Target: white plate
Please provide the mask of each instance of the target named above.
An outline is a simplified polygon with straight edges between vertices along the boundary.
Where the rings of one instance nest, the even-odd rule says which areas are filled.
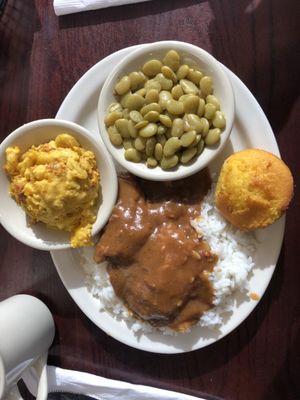
[[[161,353],[177,353],[186,352],[204,347],[218,340],[228,334],[240,324],[257,305],[256,301],[250,300],[241,302],[238,294],[235,295],[236,301],[235,310],[218,331],[214,331],[195,326],[189,334],[173,336],[166,336],[159,333],[144,334],[140,336],[135,335],[124,322],[117,321],[106,312],[99,311],[100,306],[99,301],[89,293],[84,282],[85,276],[79,260],[78,253],[74,250],[63,250],[51,253],[59,275],[69,293],[80,308],[95,324],[109,335],[130,346],[147,351]],[[271,128],[263,112],[254,97],[246,87],[230,70],[226,69],[234,89],[236,100],[236,117],[232,133],[228,143],[222,155],[214,164],[213,169],[217,169],[227,154],[246,148],[254,147],[263,149],[279,155],[278,147]],[[59,110],[56,117],[76,122],[94,133],[97,138],[101,140],[98,132],[96,111],[99,92],[106,77],[114,65],[137,46],[119,51],[105,58],[89,70],[75,85],[66,97]],[[264,293],[272,276],[279,254],[283,237],[285,221],[284,216],[273,225],[257,234],[259,242],[254,260],[256,265],[250,281],[250,289],[261,297]]]

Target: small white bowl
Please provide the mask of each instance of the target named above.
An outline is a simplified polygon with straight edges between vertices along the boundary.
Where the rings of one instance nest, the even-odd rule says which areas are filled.
[[[212,56],[204,50],[188,43],[175,41],[162,41],[143,46],[132,52],[114,67],[104,83],[99,97],[98,106],[98,124],[101,136],[109,151],[117,162],[133,174],[143,178],[158,181],[175,180],[189,176],[199,171],[208,165],[222,150],[231,132],[234,118],[235,108],[234,96],[231,84],[221,64]],[[175,49],[189,66],[197,65],[204,73],[211,76],[213,80],[214,94],[219,98],[221,105],[221,110],[225,113],[226,119],[226,128],[222,133],[220,143],[213,148],[205,148],[201,155],[187,165],[180,165],[169,171],[166,171],[158,167],[151,169],[146,166],[145,163],[135,163],[127,161],[124,157],[124,148],[117,148],[111,144],[104,121],[105,116],[109,105],[117,100],[113,94],[114,86],[121,77],[135,70],[141,70],[142,65],[150,59],[155,58],[162,60],[167,51]]]
[[[44,119],[31,122],[20,127],[10,134],[0,145],[0,186],[1,190],[0,203],[0,221],[4,228],[13,236],[20,241],[34,248],[51,251],[70,248],[70,233],[47,228],[45,224],[39,223],[29,225],[28,220],[24,211],[9,194],[9,180],[3,169],[6,160],[5,151],[9,146],[19,146],[22,152],[25,151],[33,145],[38,145],[49,141],[61,133],[68,133],[75,137],[84,148],[93,151],[97,160],[97,164],[100,174],[101,193],[102,199],[98,210],[97,219],[93,225],[92,232],[93,235],[100,231],[107,221],[110,215],[116,200],[118,189],[117,177],[114,164],[104,145],[100,140],[96,141],[88,131],[82,127],[72,122],[54,119]]]

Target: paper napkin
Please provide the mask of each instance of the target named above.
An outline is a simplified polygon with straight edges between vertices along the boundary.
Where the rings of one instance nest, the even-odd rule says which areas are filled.
[[[62,369],[57,367],[47,366],[48,389],[49,393],[57,392],[79,394],[91,397],[98,400],[186,400],[205,400],[205,399],[187,395],[177,392],[169,391],[147,386],[130,384],[126,382],[108,379],[98,376],[86,373],[75,371]],[[24,374],[22,378],[30,392],[35,396],[37,392],[37,378],[34,369],[29,369]]]
[[[54,0],[54,8],[55,14],[59,16],[62,15],[91,10],[109,7],[118,6],[125,4],[129,4],[141,2],[146,1],[151,1],[149,0]]]

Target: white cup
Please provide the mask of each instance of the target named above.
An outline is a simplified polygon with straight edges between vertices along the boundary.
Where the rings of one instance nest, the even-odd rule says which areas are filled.
[[[52,316],[45,304],[35,297],[27,295],[17,295],[0,302],[0,400],[11,397],[10,394],[14,392],[14,397],[19,396],[15,386],[25,370],[31,367],[35,368],[39,377],[39,386],[37,399],[47,399],[47,376],[46,372],[47,358],[47,352],[54,338],[55,328]]]

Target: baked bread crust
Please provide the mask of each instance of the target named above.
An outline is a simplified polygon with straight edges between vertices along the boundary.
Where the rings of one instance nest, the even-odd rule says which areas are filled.
[[[215,194],[215,203],[221,214],[238,229],[250,231],[259,228],[263,228],[275,222],[287,209],[293,195],[293,177],[287,165],[280,159],[271,153],[258,149],[248,149],[236,153],[227,158],[223,164],[217,184]]]

